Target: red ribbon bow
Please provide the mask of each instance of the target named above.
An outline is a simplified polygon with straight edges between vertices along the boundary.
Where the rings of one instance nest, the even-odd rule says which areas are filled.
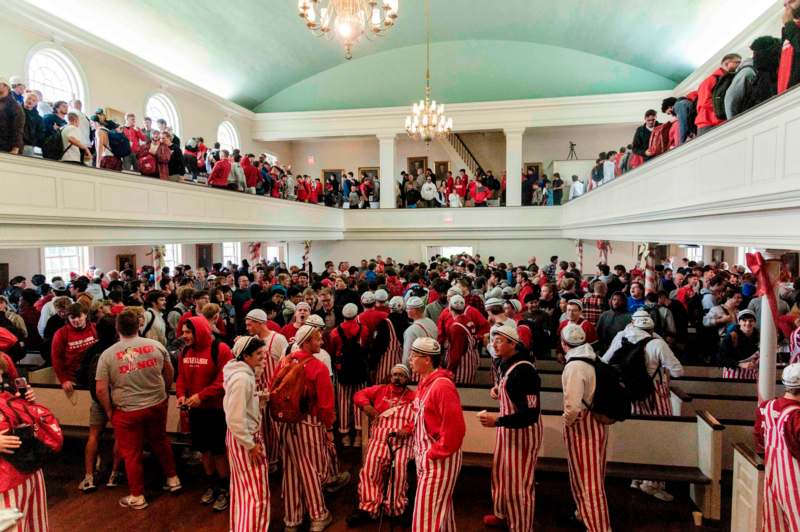
[[[777,328],[778,308],[774,284],[771,280],[768,273],[766,262],[760,252],[746,253],[746,263],[756,279],[757,283],[757,290],[755,295],[759,297],[766,294],[771,311],[773,321],[773,325]]]

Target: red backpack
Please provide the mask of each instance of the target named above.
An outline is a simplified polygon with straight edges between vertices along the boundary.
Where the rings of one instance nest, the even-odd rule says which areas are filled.
[[[8,429],[8,435],[18,436],[22,441],[22,446],[12,454],[3,455],[3,459],[11,465],[19,473],[28,474],[40,469],[48,458],[61,450],[63,443],[64,437],[58,421],[49,409],[39,404],[31,403],[24,399],[13,396],[9,393],[1,393],[0,398],[0,429]]]
[[[305,372],[305,366],[315,357],[309,357],[301,361],[290,355],[284,359],[273,380],[269,400],[269,410],[273,420],[288,423],[296,423],[302,420],[308,412],[308,402]]]
[[[667,123],[656,125],[651,134],[648,150],[651,157],[654,157],[662,154],[669,150],[669,135],[673,122],[667,122]]]
[[[157,164],[155,158],[152,154],[148,153],[138,158],[138,164],[140,173],[144,176],[154,176],[158,174],[157,168]]]

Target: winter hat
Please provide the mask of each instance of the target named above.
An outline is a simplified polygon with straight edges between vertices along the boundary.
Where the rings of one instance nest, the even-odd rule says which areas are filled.
[[[309,325],[302,325],[298,330],[295,335],[295,345],[299,347],[306,341],[310,338],[311,334],[319,328]]]
[[[411,372],[409,368],[405,365],[400,363],[395,365],[392,368],[392,370],[396,369],[400,369],[403,371],[407,378],[411,378]]]
[[[353,303],[348,303],[343,307],[342,314],[344,318],[349,319],[353,319],[358,313],[358,307]]]
[[[405,304],[401,296],[395,296],[390,299],[388,305],[391,312],[401,312],[404,310]]]
[[[287,294],[286,288],[281,285],[273,285],[270,290],[272,294],[277,293],[281,293],[285,298]]]
[[[498,287],[495,287],[488,291],[487,291],[485,295],[486,299],[498,299],[502,298],[502,288]]]
[[[737,314],[737,321],[744,319],[749,317],[750,319],[757,320],[755,313],[752,310],[748,309],[744,309]]]
[[[387,291],[383,289],[378,289],[378,290],[374,292],[375,300],[376,302],[383,303],[387,302],[389,299],[389,295]]]
[[[368,292],[364,292],[361,296],[361,303],[364,305],[370,305],[375,303],[376,302],[376,298],[374,293],[370,291],[366,291]]]
[[[631,319],[632,326],[639,328],[639,329],[650,330],[654,329],[655,325],[652,319],[649,314],[646,310],[639,308],[633,315]]]
[[[561,333],[561,339],[570,346],[575,347],[582,345],[586,342],[586,335],[582,327],[571,323],[564,328]]]
[[[0,77],[0,84],[3,84],[9,87],[9,89],[11,88],[11,84],[10,83],[6,78],[2,77]]]
[[[520,312],[522,308],[522,305],[520,301],[516,299],[512,299],[507,302],[514,308],[516,314],[517,313]]]
[[[19,76],[11,76],[8,83],[10,87],[12,87],[16,85],[27,85],[24,79]]]
[[[506,338],[515,342],[519,342],[520,341],[517,329],[508,325],[500,325],[502,326],[493,327],[492,330],[493,335],[500,335],[506,337]]]
[[[741,291],[743,296],[746,297],[751,297],[755,294],[756,289],[755,285],[751,283],[744,283],[742,286]]]
[[[320,316],[316,314],[311,314],[305,321],[302,325],[307,325],[318,328],[324,328],[325,326],[324,320]]]
[[[461,311],[465,309],[466,304],[464,298],[460,295],[455,295],[450,298],[449,303],[449,307],[454,310]]]
[[[439,344],[435,339],[427,337],[424,337],[415,339],[412,345],[412,351],[428,356],[438,356],[441,352],[441,348]]]
[[[459,295],[462,293],[461,292],[458,288],[452,287],[447,290],[447,297],[448,299],[453,296],[455,295]]]
[[[247,314],[245,318],[259,323],[266,323],[268,319],[265,311],[261,309],[252,309]]]
[[[411,296],[406,303],[406,307],[409,309],[417,309],[424,308],[425,305],[422,299],[416,296]]]
[[[240,336],[237,337],[231,350],[233,354],[235,359],[241,361],[247,353],[247,348],[251,343],[255,337],[253,336]]]
[[[508,298],[513,297],[514,293],[514,290],[510,287],[506,286],[508,287],[504,287],[501,291],[501,294],[503,298]]]
[[[572,304],[578,306],[578,307],[582,312],[583,310],[583,304],[580,300],[576,299],[570,299],[567,304]]]
[[[793,389],[800,388],[800,363],[795,363],[785,367],[782,373],[782,381],[785,387],[789,389]]]
[[[304,301],[300,301],[295,307],[295,311],[300,309],[303,308],[309,311],[311,311],[311,308],[309,304]]]
[[[499,298],[493,298],[486,299],[485,306],[487,309],[491,307],[502,307],[505,301]]]

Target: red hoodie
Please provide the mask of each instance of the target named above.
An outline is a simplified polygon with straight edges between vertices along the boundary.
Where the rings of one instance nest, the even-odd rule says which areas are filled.
[[[327,367],[310,353],[302,350],[295,352],[281,360],[278,367],[273,373],[272,380],[269,384],[269,388],[272,389],[275,377],[280,373],[280,369],[286,365],[292,360],[302,361],[309,358],[314,358],[304,365],[304,371],[306,382],[306,394],[309,414],[317,419],[330,429],[333,425],[336,415],[334,408],[334,395],[332,381]]]
[[[715,126],[725,122],[717,117],[714,111],[713,104],[713,91],[720,77],[726,74],[726,71],[720,67],[701,83],[698,89],[697,110],[697,116],[695,121],[696,127],[701,128]]]
[[[373,337],[378,325],[388,317],[389,313],[389,308],[373,308],[367,309],[359,314],[356,318],[356,321],[364,326],[367,330],[367,338],[370,339]]]
[[[471,330],[474,329],[476,338],[480,341],[484,334],[488,333],[490,329],[490,325],[488,321],[477,309],[470,305],[467,305],[463,314],[464,318],[463,323],[468,326]],[[439,332],[438,337],[438,341],[443,344],[446,339],[446,334],[453,320],[453,316],[450,311],[449,307],[445,307],[442,311],[437,322],[437,327]]]
[[[192,345],[185,347],[179,358],[178,364],[179,368],[176,386],[176,398],[189,397],[197,393],[201,400],[200,408],[222,408],[222,402],[224,394],[222,369],[233,357],[231,350],[226,344],[220,342],[217,361],[215,365],[211,352],[213,337],[210,326],[205,318],[201,316],[196,316],[188,319],[185,324],[194,330],[194,340]]]
[[[415,392],[405,387],[397,387],[391,384],[383,384],[368,387],[357,392],[353,395],[353,402],[357,407],[362,408],[372,405],[379,414],[393,407],[413,403],[416,396]]]
[[[303,182],[298,182],[296,192],[297,200],[303,202],[308,202],[309,190],[306,181],[301,181]]]
[[[348,339],[349,338],[353,338],[358,333],[359,327],[361,330],[361,335],[360,342],[362,346],[366,345],[368,330],[367,326],[359,324],[355,319],[351,320],[347,320],[340,324],[341,327]],[[339,333],[338,327],[332,329],[329,338],[330,353],[334,358],[334,362],[335,364],[335,359],[341,356],[344,342]]]
[[[208,185],[218,187],[227,187],[228,182],[228,178],[231,172],[231,163],[229,159],[217,161],[208,177]]]
[[[447,369],[454,372],[459,366],[469,347],[470,338],[470,334],[475,335],[475,324],[470,322],[464,314],[451,318],[448,322],[448,327],[446,331],[446,337],[448,342],[447,359]],[[457,322],[462,325],[456,325]]]
[[[426,433],[435,440],[427,454],[427,459],[445,459],[460,450],[466,430],[460,399],[450,371],[439,368],[423,379],[418,385],[417,394],[420,400],[424,400],[423,422]]]
[[[245,176],[246,186],[250,188],[256,188],[261,178],[258,168],[252,165],[248,157],[243,157],[241,161],[241,165]]]
[[[87,325],[83,329],[79,330],[67,323],[56,332],[52,341],[51,354],[53,367],[60,384],[68,381],[75,382],[77,372],[86,351],[98,341],[95,325],[87,321]]]

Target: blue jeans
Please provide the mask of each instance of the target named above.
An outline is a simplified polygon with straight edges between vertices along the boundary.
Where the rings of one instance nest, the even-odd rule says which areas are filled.
[[[689,123],[689,115],[693,102],[687,99],[683,99],[676,102],[673,107],[673,111],[677,119],[679,127],[679,138],[678,145],[683,144],[688,136],[694,128],[694,124]]]

